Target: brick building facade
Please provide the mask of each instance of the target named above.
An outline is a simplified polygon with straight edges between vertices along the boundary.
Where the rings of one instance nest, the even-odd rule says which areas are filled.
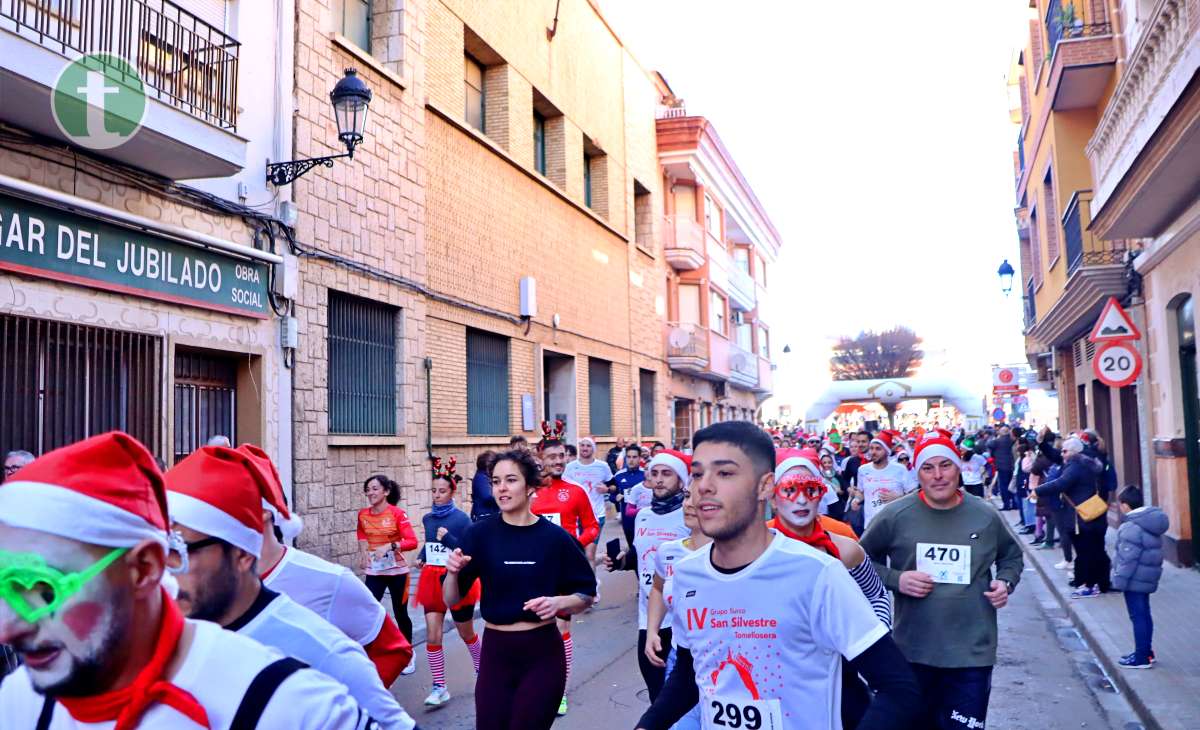
[[[383,473],[401,484],[401,506],[415,516],[429,507],[426,432],[428,414],[423,360],[426,346],[425,261],[424,243],[426,158],[425,153],[424,77],[421,59],[424,22],[421,2],[392,0],[367,4],[329,0],[297,0],[294,156],[298,158],[342,153],[328,93],[350,66],[373,92],[364,139],[351,160],[340,160],[329,170],[320,168],[294,182],[292,192],[299,213],[295,228],[299,272],[295,314],[300,334],[294,360],[294,499],[307,524],[297,544],[318,554],[350,564],[356,552],[356,512],[366,505],[361,486],[372,474]],[[359,6],[372,9],[371,18],[351,12]]]
[[[655,156],[655,86],[588,0],[563,1],[553,38],[546,31],[555,21],[541,3],[499,4],[444,0],[430,3],[426,24],[425,62],[428,96],[425,111],[428,288],[427,334],[432,400],[432,444],[438,456],[457,456],[467,477],[480,451],[505,447],[511,434],[522,433],[534,441],[540,421],[563,416],[571,439],[592,435],[603,445],[617,437],[664,438],[669,430],[662,334],[666,272],[654,212],[662,209],[660,174]],[[522,281],[537,302],[527,297],[522,317]]]

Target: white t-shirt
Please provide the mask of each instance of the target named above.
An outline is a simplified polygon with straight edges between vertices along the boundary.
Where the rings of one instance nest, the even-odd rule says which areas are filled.
[[[663,624],[670,626],[670,609],[672,604],[674,567],[681,559],[694,551],[685,544],[688,538],[683,538],[667,542],[660,545],[655,557],[655,573],[663,582],[663,598],[668,608],[668,612],[664,617]]]
[[[688,536],[691,531],[684,525],[683,510],[680,508],[663,515],[656,514],[652,509],[642,509],[635,519],[633,546],[637,556],[638,584],[638,613],[639,629],[645,629],[647,625],[648,598],[653,585],[657,553],[662,544]],[[669,628],[671,623],[669,614],[664,617],[661,628]]]
[[[983,485],[984,473],[987,462],[985,458],[978,454],[972,454],[970,458],[963,460],[961,471],[964,485]]]
[[[883,490],[890,490],[893,494],[901,495],[909,491],[909,481],[908,468],[897,462],[890,462],[881,469],[870,463],[860,466],[857,476],[857,483],[863,493],[864,527],[869,525],[874,515],[886,504],[880,495]]]
[[[186,658],[171,681],[188,692],[205,708],[212,730],[230,730],[231,723],[249,685],[261,670],[282,657],[278,651],[204,621],[188,621],[195,630]],[[326,730],[330,728],[365,730],[370,719],[341,684],[315,669],[302,669],[293,674],[279,686],[262,714],[258,727],[306,730]],[[35,729],[45,698],[32,688],[27,668],[21,667],[0,685],[0,727],[27,730]],[[165,704],[153,704],[141,717],[138,730],[197,730],[201,727]],[[75,721],[63,706],[57,704],[49,726],[51,730],[111,730],[116,722],[84,723]]]
[[[624,502],[627,515],[630,510],[634,511],[635,515],[645,508],[650,506],[653,499],[653,491],[642,482],[632,487],[626,492]]]
[[[383,685],[376,668],[360,645],[313,612],[282,594],[278,594],[263,606],[256,602],[250,613],[258,609],[245,623],[237,627],[237,632],[302,661],[346,686],[352,696],[383,729],[410,730],[417,725]]]
[[[566,464],[562,478],[566,481],[574,483],[582,487],[589,497],[594,513],[598,520],[605,516],[606,500],[608,493],[607,482],[612,479],[613,474],[607,462],[596,458],[589,464],[584,464],[577,459]]]
[[[675,565],[672,590],[673,642],[692,653],[702,713],[710,721],[720,713],[729,716],[732,704],[744,719],[750,706],[761,716],[760,727],[804,728],[808,730],[841,730],[841,656],[852,660],[889,632],[839,560],[773,530],[773,539],[765,552],[753,563],[734,574],[722,574],[711,565],[711,543],[681,559]]]
[[[339,629],[354,641],[364,646],[372,642],[378,635],[386,616],[386,611],[357,576],[347,568],[288,546],[280,561],[263,580],[265,586],[286,595],[294,601],[309,609]]]

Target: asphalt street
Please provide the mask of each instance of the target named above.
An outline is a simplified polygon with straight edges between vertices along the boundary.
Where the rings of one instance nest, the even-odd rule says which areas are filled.
[[[1111,684],[1036,572],[1028,568],[1008,607],[1000,612],[1000,651],[993,681],[988,727],[1015,730],[1084,728],[1089,729],[1137,730],[1136,716]],[[569,684],[569,713],[558,721],[554,727],[587,730],[631,729],[648,703],[636,662],[636,588],[633,573],[603,574],[600,606],[574,619],[575,666]],[[453,630],[448,628],[445,646],[447,680],[453,699],[443,707],[427,711],[423,705],[430,681],[421,630],[416,637],[418,672],[398,680],[391,689],[424,730],[465,730],[474,727],[473,673],[466,648]]]

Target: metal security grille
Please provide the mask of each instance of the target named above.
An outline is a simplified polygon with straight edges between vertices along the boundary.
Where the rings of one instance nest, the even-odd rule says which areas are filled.
[[[639,371],[639,388],[641,432],[644,437],[655,433],[655,373],[644,369]]]
[[[177,462],[205,444],[212,436],[223,435],[229,438],[232,444],[237,444],[236,417],[237,362],[233,359],[180,350],[176,354],[174,374],[174,457]]]
[[[337,292],[329,291],[328,360],[329,431],[338,434],[396,435],[396,320],[398,308]]]
[[[589,408],[590,430],[593,435],[612,435],[611,373],[611,365],[608,361],[589,357],[588,361],[589,379]]]
[[[474,435],[505,435],[509,433],[509,395],[508,391],[509,343],[508,338],[477,330],[467,330],[467,399],[468,433]]]
[[[0,454],[16,448],[39,454],[109,430],[121,430],[133,435],[157,455],[160,448],[161,339],[154,336],[9,315],[0,315]]]

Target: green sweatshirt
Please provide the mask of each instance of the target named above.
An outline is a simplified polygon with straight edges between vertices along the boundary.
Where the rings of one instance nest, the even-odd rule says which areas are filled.
[[[993,563],[996,579],[1007,581],[1016,587],[1024,567],[1021,549],[1001,521],[1001,514],[984,500],[965,493],[962,503],[948,510],[936,510],[919,499],[919,490],[892,502],[875,515],[861,542],[888,588],[894,592],[896,604],[893,634],[895,641],[910,662],[945,668],[994,666],[996,657],[997,637],[996,611],[982,593],[990,589]],[[965,565],[965,547],[971,548],[967,584],[936,583],[931,593],[923,598],[913,598],[899,593],[900,573],[917,569],[917,543],[927,543],[922,552],[932,558],[958,555]]]

